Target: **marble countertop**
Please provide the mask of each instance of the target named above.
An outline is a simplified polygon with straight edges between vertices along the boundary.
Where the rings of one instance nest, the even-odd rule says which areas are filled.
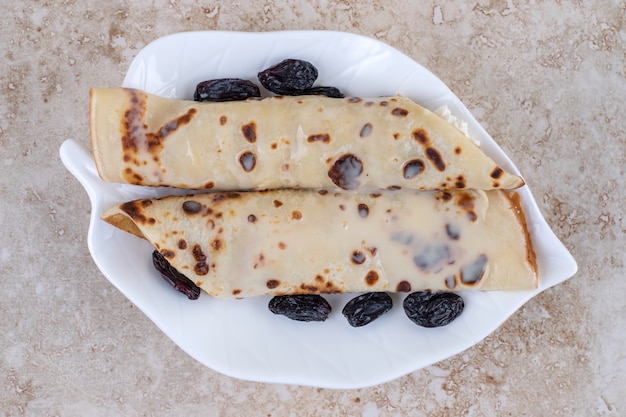
[[[626,97],[626,6],[622,0],[535,2],[480,0],[465,2],[432,1],[420,6],[404,1],[277,1],[194,2],[190,1],[146,2],[129,7],[123,2],[48,1],[7,3],[0,18],[2,57],[0,67],[0,229],[1,302],[0,344],[1,416],[168,416],[173,415],[238,416],[242,415],[277,416],[359,415],[366,416],[616,416],[625,414],[626,341],[624,185],[626,158]],[[60,162],[57,150],[66,138],[88,145],[88,91],[91,86],[119,86],[131,60],[144,45],[166,34],[191,30],[269,31],[283,29],[327,29],[357,33],[384,41],[423,64],[447,83],[521,170],[549,224],[578,261],[579,271],[573,278],[533,298],[494,333],[465,352],[385,384],[357,390],[335,390],[248,382],[230,378],[198,364],[184,353],[102,276],[89,255],[86,239],[90,208],[86,193]]]

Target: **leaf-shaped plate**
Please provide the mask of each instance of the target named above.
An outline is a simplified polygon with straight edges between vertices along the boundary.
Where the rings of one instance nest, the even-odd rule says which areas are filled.
[[[68,141],[61,146],[61,157],[67,168],[87,190],[92,206],[88,243],[92,257],[104,275],[180,347],[199,362],[226,375],[248,380],[336,388],[357,388],[383,383],[459,353],[485,338],[522,305],[538,293],[571,277],[578,270],[575,261],[544,220],[528,187],[524,186],[520,192],[539,266],[540,286],[536,291],[516,292],[463,292],[466,308],[462,315],[448,326],[432,329],[419,328],[407,319],[401,306],[402,296],[393,294],[395,307],[386,315],[363,328],[351,328],[341,313],[342,306],[355,295],[348,294],[327,296],[334,310],[327,322],[301,323],[271,314],[267,309],[268,296],[238,300],[218,300],[204,294],[196,301],[189,301],[166,284],[151,265],[151,244],[116,229],[100,220],[101,212],[114,204],[138,198],[187,193],[183,190],[144,187],[107,183],[100,180],[90,152],[76,142]],[[316,84],[336,86],[348,95],[370,97],[400,93],[433,110],[445,104],[455,116],[467,122],[470,135],[479,140],[484,151],[506,169],[519,173],[515,166],[449,88],[431,72],[390,46],[372,39],[352,34],[322,31],[285,31],[258,33],[224,32],[189,32],[166,36],[147,45],[133,60],[123,85],[167,97],[191,99],[197,82],[211,78],[238,77],[255,81],[258,72],[286,58],[302,58],[317,65],[320,76]]]

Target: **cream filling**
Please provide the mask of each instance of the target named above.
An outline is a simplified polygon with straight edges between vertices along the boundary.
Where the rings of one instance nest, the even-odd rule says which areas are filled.
[[[444,119],[464,134],[464,135],[478,146],[480,146],[480,141],[469,134],[468,125],[465,121],[454,116],[447,105],[442,105],[434,112],[438,115]]]

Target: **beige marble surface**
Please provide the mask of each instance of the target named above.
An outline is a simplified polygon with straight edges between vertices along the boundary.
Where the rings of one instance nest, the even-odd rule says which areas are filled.
[[[626,301],[624,193],[626,154],[626,6],[623,0],[511,0],[433,1],[282,0],[217,2],[183,1],[123,2],[23,1],[4,2],[0,20],[0,232],[0,290],[0,416],[195,416],[344,416],[626,416]],[[361,33],[391,44],[431,69],[459,96],[523,172],[547,220],[580,263],[577,276],[533,299],[493,334],[464,353],[391,382],[366,389],[340,391],[246,382],[229,378],[201,366],[181,351],[101,275],[88,254],[86,239],[90,203],[77,181],[62,167],[57,150],[66,138],[88,144],[87,107],[90,86],[119,86],[132,57],[148,42],[175,31],[214,29],[252,31],[288,29],[329,29]]]

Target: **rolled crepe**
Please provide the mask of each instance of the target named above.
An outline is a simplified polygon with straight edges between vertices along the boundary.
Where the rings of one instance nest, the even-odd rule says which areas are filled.
[[[103,214],[104,220],[124,230],[146,239],[179,271],[208,293],[219,298],[247,297],[261,295],[314,294],[371,291],[406,292],[420,290],[525,290],[537,288],[537,278],[535,258],[520,207],[502,190],[483,191],[425,192],[409,191],[368,194],[316,191],[275,190],[263,192],[221,192],[131,201],[112,208]]]
[[[193,189],[236,190],[255,190],[285,188],[331,188],[353,190],[373,190],[406,188],[419,190],[512,189],[525,184],[521,178],[505,171],[459,130],[444,119],[408,99],[399,96],[367,99],[355,98],[337,99],[320,96],[274,97],[236,102],[204,103],[163,98],[133,89],[91,89],[90,114],[90,131],[96,166],[101,177],[106,181],[155,186],[170,186]]]

